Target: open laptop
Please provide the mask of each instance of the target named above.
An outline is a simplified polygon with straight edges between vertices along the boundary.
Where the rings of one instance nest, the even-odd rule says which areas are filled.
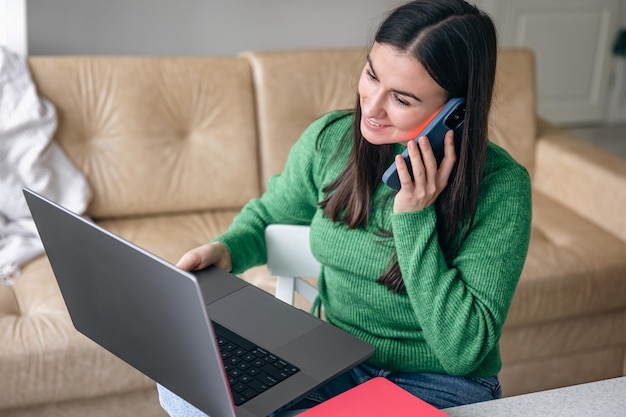
[[[262,417],[294,403],[327,381],[370,357],[375,350],[372,346],[317,318],[285,303],[239,278],[216,267],[211,267],[196,273],[186,272],[28,189],[24,189],[24,194],[74,325],[82,333],[146,375],[175,393],[212,417]]]

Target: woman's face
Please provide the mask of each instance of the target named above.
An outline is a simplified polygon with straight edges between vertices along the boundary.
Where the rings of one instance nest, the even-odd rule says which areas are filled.
[[[363,137],[369,142],[376,145],[400,143],[405,144],[419,133],[419,126],[444,104],[447,98],[447,92],[434,81],[423,66],[413,57],[385,44],[374,43],[360,78],[358,88],[362,113],[360,125]]]

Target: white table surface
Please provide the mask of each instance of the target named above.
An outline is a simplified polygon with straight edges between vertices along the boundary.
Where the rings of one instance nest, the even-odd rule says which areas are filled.
[[[626,417],[626,376],[600,381],[516,396],[490,401],[445,409],[443,411],[453,417]]]

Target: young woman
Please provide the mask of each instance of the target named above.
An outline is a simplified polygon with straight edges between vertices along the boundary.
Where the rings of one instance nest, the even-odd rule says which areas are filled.
[[[213,264],[236,273],[265,262],[264,228],[272,223],[309,224],[311,249],[322,265],[317,306],[323,305],[327,321],[376,346],[376,354],[367,362],[331,382],[294,408],[308,408],[374,376],[383,376],[436,407],[442,408],[498,398],[501,392],[497,376],[502,364],[497,343],[527,254],[531,220],[530,175],[502,149],[487,140],[488,120],[495,74],[497,49],[496,34],[491,18],[462,0],[415,0],[392,11],[379,28],[360,77],[355,111],[333,111],[314,122],[292,148],[283,173],[270,179],[265,195],[247,204],[226,233],[184,255],[177,266],[191,271]],[[452,130],[446,134],[443,160],[438,166],[426,136],[414,141],[419,126],[451,97],[464,97],[466,104],[463,133],[456,147]],[[193,407],[160,387],[162,405],[173,415],[195,415]],[[382,173],[395,160],[402,186],[397,193],[381,182]],[[408,146],[412,175],[400,154]]]

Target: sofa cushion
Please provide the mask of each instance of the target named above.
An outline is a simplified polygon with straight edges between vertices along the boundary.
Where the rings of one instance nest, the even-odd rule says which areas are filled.
[[[622,309],[556,320],[530,326],[508,327],[504,329],[500,344],[501,353],[503,361],[507,364],[525,363],[553,358],[559,355],[563,356],[576,354],[621,346],[626,344],[626,316],[626,310]],[[617,368],[618,361],[614,370],[616,376],[623,371]]]
[[[123,416],[134,417],[169,417],[160,405],[156,387],[152,386],[146,389],[123,393],[55,403],[51,403],[5,410],[0,410],[0,417],[119,417]]]
[[[29,64],[40,93],[54,103],[58,112],[58,127],[55,137],[81,171],[85,173],[93,189],[94,198],[87,212],[94,218],[101,218],[238,207],[259,194],[258,167],[253,92],[249,65],[245,59],[233,57],[182,58],[116,57],[30,57]]]
[[[504,148],[521,164],[525,166],[532,175],[534,170],[535,141],[537,136],[534,55],[530,50],[522,48],[511,48],[499,51],[494,89],[494,93],[489,122],[489,139]]]
[[[511,327],[552,321],[560,319],[612,311],[626,308],[626,282],[624,275],[626,268],[626,243],[611,235],[540,192],[536,191],[533,194],[533,222],[529,252],[518,287],[514,296],[505,326]]]
[[[570,355],[556,355],[545,359],[513,364],[505,366],[499,374],[499,378],[501,382],[503,395],[507,397],[517,395],[608,379],[625,375],[620,365],[624,358],[624,351],[622,346],[614,346],[606,348],[586,351]],[[549,410],[545,415],[552,415]],[[572,415],[577,415],[575,410]]]
[[[256,94],[262,179],[264,186],[270,176],[282,171],[290,149],[308,125],[322,115],[332,110],[354,108],[359,76],[366,59],[367,50],[360,49],[332,49],[266,52],[247,52],[242,55],[249,59],[252,67]]]

